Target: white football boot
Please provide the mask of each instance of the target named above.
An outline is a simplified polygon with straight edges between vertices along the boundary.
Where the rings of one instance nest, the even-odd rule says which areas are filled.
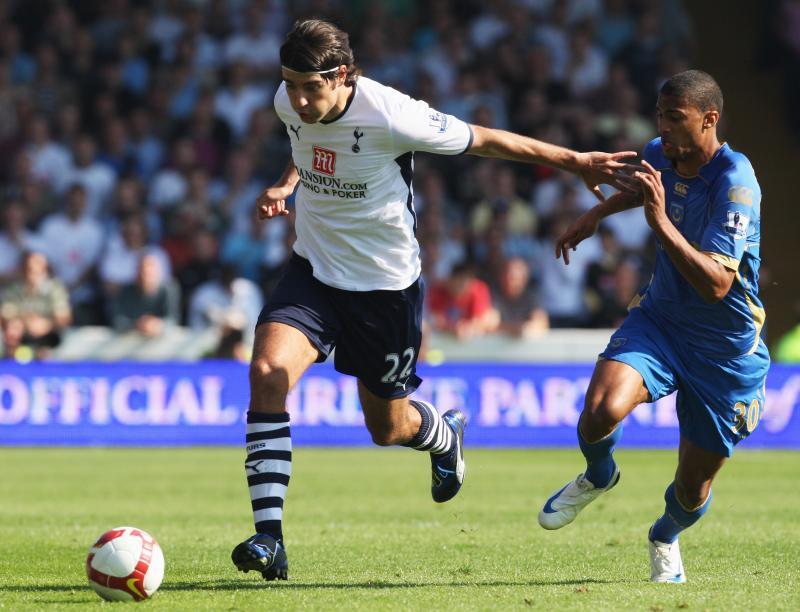
[[[686,583],[686,578],[684,568],[677,539],[672,544],[652,540],[648,538],[651,567],[651,581],[662,583]]]
[[[538,518],[539,524],[544,528],[550,530],[560,529],[573,521],[581,510],[603,493],[611,489],[618,483],[620,476],[620,470],[616,466],[608,485],[602,488],[596,487],[582,474],[553,494],[547,501],[539,513]]]

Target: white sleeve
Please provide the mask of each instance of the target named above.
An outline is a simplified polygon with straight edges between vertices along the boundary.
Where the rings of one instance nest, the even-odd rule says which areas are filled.
[[[430,107],[426,102],[405,97],[398,104],[394,105],[391,115],[391,125],[395,148],[398,152],[421,151],[451,155],[464,153],[471,145],[473,137],[471,129],[467,123],[453,116],[442,113]]]

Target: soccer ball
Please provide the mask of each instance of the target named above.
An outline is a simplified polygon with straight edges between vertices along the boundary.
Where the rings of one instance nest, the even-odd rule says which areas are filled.
[[[90,585],[101,598],[112,601],[141,601],[152,596],[161,584],[164,572],[164,558],[161,548],[154,538],[144,531],[133,527],[124,526],[112,529],[102,534],[89,550],[86,562],[87,577]]]

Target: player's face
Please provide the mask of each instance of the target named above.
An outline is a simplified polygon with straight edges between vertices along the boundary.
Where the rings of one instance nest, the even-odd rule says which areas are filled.
[[[331,111],[338,100],[339,88],[344,82],[338,75],[335,79],[326,79],[318,74],[303,74],[283,68],[282,74],[291,105],[293,109],[304,123],[315,123],[326,117]]]
[[[701,147],[708,115],[689,103],[686,99],[672,96],[659,96],[656,108],[657,130],[662,140],[662,149],[665,157],[672,161],[682,161],[690,157]]]

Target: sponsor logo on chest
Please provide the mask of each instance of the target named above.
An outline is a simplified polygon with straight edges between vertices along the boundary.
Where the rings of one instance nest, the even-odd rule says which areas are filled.
[[[336,152],[314,145],[313,150],[312,166],[314,171],[331,176],[335,175],[336,157]]]

